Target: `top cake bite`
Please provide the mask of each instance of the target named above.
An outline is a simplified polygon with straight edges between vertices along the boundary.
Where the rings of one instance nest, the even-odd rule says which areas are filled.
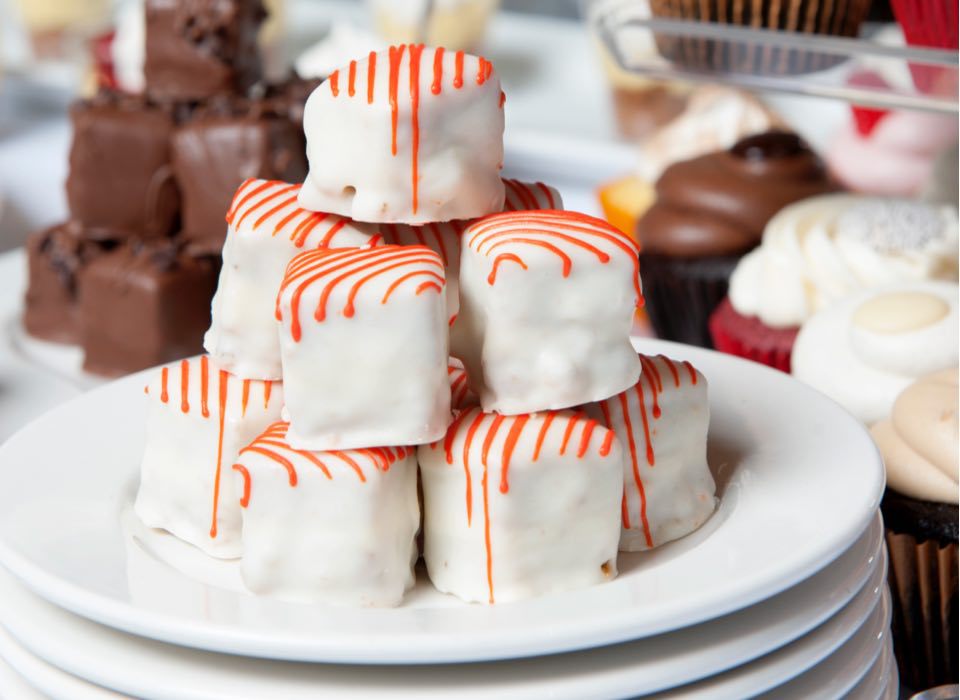
[[[302,208],[340,214],[361,221],[381,223],[423,223],[473,218],[502,210],[505,190],[499,174],[503,159],[503,94],[492,64],[482,57],[420,45],[400,45],[369,56],[331,74],[328,80],[312,93],[305,108],[304,127],[310,171],[298,198]]]

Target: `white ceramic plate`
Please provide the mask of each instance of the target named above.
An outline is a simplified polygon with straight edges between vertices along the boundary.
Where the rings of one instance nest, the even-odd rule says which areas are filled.
[[[880,655],[889,633],[891,611],[889,597],[885,582],[881,582],[873,593],[873,607],[865,612],[854,606],[849,606],[819,627],[791,644],[754,662],[693,684],[665,692],[657,696],[664,699],[695,697],[700,700],[752,698],[766,694],[767,700],[784,700],[788,698],[843,698],[868,671]]]
[[[41,595],[70,610],[124,630],[179,644],[266,657],[333,662],[416,663],[489,660],[566,651],[650,636],[712,619],[771,597],[813,574],[838,556],[863,532],[876,511],[883,486],[882,464],[868,433],[839,407],[780,372],[715,352],[648,340],[638,346],[647,353],[663,352],[695,363],[710,381],[712,412],[710,458],[724,485],[719,510],[698,533],[649,553],[621,556],[621,577],[603,586],[493,607],[464,605],[422,583],[405,605],[395,610],[350,609],[294,605],[234,592],[183,574],[156,558],[163,552],[148,549],[145,563],[132,559],[121,529],[121,515],[133,499],[144,432],[143,374],[121,379],[61,406],[21,431],[0,449],[0,561]]]
[[[866,614],[874,605],[885,576],[882,548],[882,525],[878,516],[863,536],[836,561],[810,579],[777,596],[733,615],[658,637],[596,650],[459,670],[459,678],[478,670],[483,677],[470,679],[479,692],[488,690],[491,669],[510,679],[520,678],[556,695],[573,697],[591,687],[616,689],[623,693],[654,692],[737,666],[788,643],[827,620],[841,609],[854,616]],[[336,687],[342,693],[357,692],[366,687],[362,681],[368,669],[318,667],[303,676],[290,676],[289,665],[266,661],[238,660],[218,654],[190,651],[122,634],[65,612],[31,594],[6,573],[0,576],[0,621],[37,646],[46,659],[106,685],[139,693],[144,687],[174,695],[183,689],[179,679],[186,674],[196,692],[216,693],[217,688],[243,688],[250,697],[269,697],[277,678],[285,678],[287,691],[307,698],[318,684]],[[419,665],[414,672],[394,679],[405,687],[431,670]],[[32,630],[43,630],[47,641],[38,641]],[[111,659],[110,668],[101,668],[101,659]],[[224,681],[224,669],[234,680]],[[410,692],[423,690],[415,684]]]
[[[46,700],[50,698],[76,700],[121,700],[127,697],[88,682],[70,674],[42,660],[25,649],[4,629],[0,626],[0,696],[6,700]]]
[[[308,664],[252,659],[187,649],[128,635],[75,616],[35,596],[6,573],[0,573],[0,619],[18,644],[48,664],[93,683],[138,697],[173,697],[189,699],[232,698],[315,698],[320,691],[333,698],[379,698],[387,689],[397,698],[486,697],[535,697],[567,698],[620,697],[648,692],[650,676],[656,669],[643,649],[663,646],[666,659],[674,645],[667,636],[607,648],[534,659],[462,665],[406,666],[368,666]],[[732,697],[748,686],[755,693],[785,682],[827,657],[876,615],[885,573],[885,560],[881,554],[872,580],[842,609],[816,629],[773,654],[709,680],[701,690],[711,697]],[[841,674],[852,685],[860,675],[851,675],[852,666]],[[735,635],[738,625],[733,621],[729,631]],[[816,688],[808,678],[805,688]]]
[[[79,395],[78,389],[69,381],[49,372],[17,351],[13,339],[21,324],[22,300],[25,286],[26,258],[20,250],[0,255],[0,443],[29,421],[62,402]]]

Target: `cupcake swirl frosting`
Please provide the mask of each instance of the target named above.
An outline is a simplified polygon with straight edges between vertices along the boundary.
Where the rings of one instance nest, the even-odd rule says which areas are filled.
[[[792,374],[836,401],[864,423],[871,424],[889,416],[899,394],[923,375],[958,367],[960,328],[958,317],[958,285],[938,280],[897,284],[855,294],[827,307],[810,318],[801,328],[792,351]]]
[[[958,442],[960,435],[958,428],[958,372],[955,367],[946,370],[922,377],[905,389],[896,400],[890,417],[879,422],[870,429],[884,458],[888,486],[899,493],[919,500],[957,504],[960,481],[960,467],[958,463]]]
[[[765,228],[761,245],[743,258],[732,275],[729,294],[732,305],[742,315],[759,317],[766,325],[778,328],[798,326],[818,310],[851,293],[890,283],[938,279],[956,281],[958,273],[958,222],[956,210],[950,207],[939,207],[915,201],[840,194],[815,197],[789,205],[772,218]]]
[[[716,152],[670,166],[656,183],[657,202],[638,223],[638,235],[644,251],[679,256],[731,255],[750,250],[760,242],[764,227],[773,215],[792,202],[836,189],[820,160],[797,135],[786,132],[769,132],[742,139],[729,150]]]

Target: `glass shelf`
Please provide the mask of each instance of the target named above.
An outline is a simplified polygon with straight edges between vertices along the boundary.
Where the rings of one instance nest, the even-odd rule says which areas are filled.
[[[780,92],[835,99],[877,108],[910,109],[957,114],[958,56],[957,51],[888,45],[865,38],[858,39],[753,28],[736,25],[650,17],[646,4],[631,0],[608,0],[592,5],[589,18],[593,30],[620,69],[636,76],[657,79],[723,83],[755,90]],[[883,75],[888,85],[877,85],[850,77],[866,72]],[[863,33],[869,36],[873,27],[868,26]],[[663,57],[662,52],[673,56],[673,61]]]

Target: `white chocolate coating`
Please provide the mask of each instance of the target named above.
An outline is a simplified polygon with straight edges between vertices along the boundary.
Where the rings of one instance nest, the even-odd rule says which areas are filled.
[[[324,450],[425,443],[442,437],[450,420],[450,384],[447,376],[448,344],[448,318],[445,304],[443,266],[439,256],[424,246],[380,246],[372,248],[309,251],[294,257],[287,270],[277,301],[284,380],[287,388],[284,418],[290,421],[289,442],[299,449]]]
[[[474,218],[503,209],[504,188],[499,175],[503,160],[503,93],[491,63],[480,57],[419,45],[401,45],[352,62],[331,74],[310,96],[305,107],[304,122],[310,171],[300,194],[300,205],[309,210],[337,213],[359,221],[416,224]]]
[[[447,299],[447,307],[452,323],[459,310],[459,273],[461,254],[461,240],[464,231],[473,221],[456,220],[448,222],[430,223],[420,226],[400,224],[382,224],[377,227],[379,235],[374,237],[375,242],[399,245],[426,245],[440,255],[445,268]],[[557,190],[540,182],[529,183],[503,178],[506,195],[502,211],[517,211],[547,209],[563,209],[562,197]]]
[[[957,280],[958,262],[958,226],[956,210],[950,207],[939,207],[916,201],[845,194],[832,194],[806,199],[783,208],[766,226],[761,245],[742,259],[731,276],[729,296],[733,306],[740,314],[757,317],[770,327],[797,327],[819,310],[853,293],[893,283],[932,279]]]
[[[792,351],[792,374],[836,401],[864,423],[872,424],[890,415],[897,396],[920,376],[956,366],[958,362],[960,326],[958,319],[958,286],[952,283],[927,281],[894,285],[855,295],[826,308],[809,319],[801,328]]]
[[[424,495],[424,557],[431,580],[436,588],[470,602],[504,602],[601,583],[614,577],[620,529],[620,503],[622,496],[622,450],[613,433],[580,413],[560,411],[506,417],[472,408],[460,414],[442,442],[418,448]]]
[[[461,263],[460,311],[452,332],[453,354],[464,361],[473,390],[478,394],[484,410],[512,414],[569,407],[610,397],[635,384],[642,368],[629,339],[635,309],[641,296],[636,245],[628,236],[599,219],[568,211],[536,211],[499,214],[476,222],[465,232]]]
[[[223,262],[217,290],[212,303],[212,323],[204,338],[204,347],[221,366],[232,373],[244,378],[277,379],[281,378],[281,362],[275,315],[276,295],[289,261],[299,252],[320,247],[338,248],[364,245],[370,242],[374,231],[336,215],[311,212],[300,208],[296,200],[300,186],[281,182],[252,179],[240,186],[227,215],[228,232],[222,252]]]
[[[282,384],[273,381],[243,380],[228,373],[205,355],[165,366],[159,370],[146,388],[149,407],[146,444],[141,465],[141,479],[134,510],[146,526],[164,529],[215,557],[231,558],[241,556],[239,508],[230,469],[239,451],[268,425],[279,418],[283,401]]]
[[[237,493],[241,495],[244,555],[240,566],[244,582],[251,591],[288,600],[362,606],[397,606],[414,581],[413,566],[416,559],[415,536],[420,522],[416,480],[417,469],[414,449],[401,447],[327,452],[308,452],[292,449],[286,439],[287,423],[275,423],[241,452],[233,471]]]
[[[716,508],[716,487],[706,459],[707,434],[709,425],[708,385],[706,379],[687,362],[673,361],[661,355],[654,357],[641,356],[643,372],[637,385],[618,395],[584,407],[589,415],[614,430],[623,448],[624,501],[620,545],[622,551],[646,550],[687,535],[700,527]]]

